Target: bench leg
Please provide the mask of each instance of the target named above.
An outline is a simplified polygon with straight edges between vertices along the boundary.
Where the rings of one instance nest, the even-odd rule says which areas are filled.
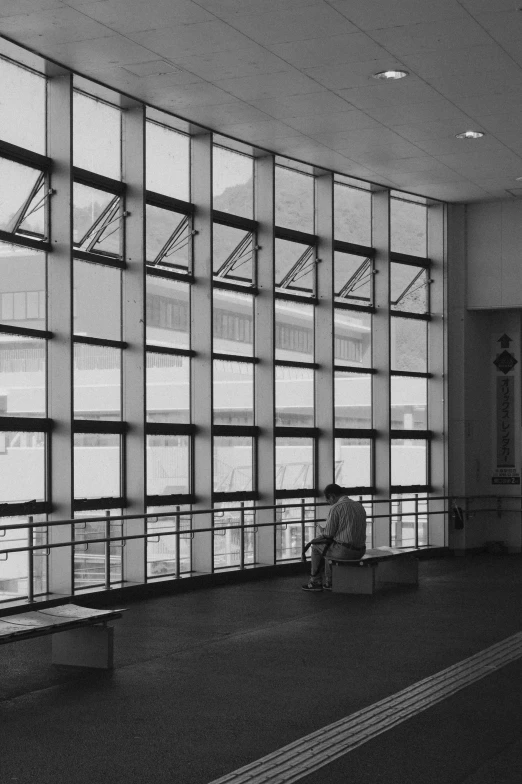
[[[418,585],[418,560],[415,558],[401,558],[399,559],[391,559],[388,561],[383,561],[378,564],[378,572],[377,576],[378,582],[383,582],[402,584]]]
[[[347,566],[332,564],[332,590],[337,593],[354,594],[363,594],[372,595],[375,590],[375,567],[365,567]]]
[[[114,627],[104,624],[100,624],[53,634],[52,641],[52,663],[56,665],[103,669],[113,669],[113,645]]]

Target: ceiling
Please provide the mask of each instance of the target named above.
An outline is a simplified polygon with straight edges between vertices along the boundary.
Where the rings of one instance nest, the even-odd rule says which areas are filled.
[[[522,130],[522,0],[489,0],[66,0],[0,0],[0,34],[79,73],[228,136],[325,168],[433,198],[461,202],[522,197]],[[410,75],[401,81],[383,83],[371,77],[374,72],[396,68],[407,70]],[[470,129],[484,131],[484,137],[475,141],[455,139],[455,134]]]

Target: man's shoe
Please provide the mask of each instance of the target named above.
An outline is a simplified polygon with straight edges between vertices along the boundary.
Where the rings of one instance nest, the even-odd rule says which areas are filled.
[[[313,592],[320,592],[323,590],[323,586],[321,584],[317,584],[310,581],[306,584],[302,586],[302,590]]]
[[[323,589],[328,591],[332,591],[332,585],[330,584],[324,584],[323,587]]]

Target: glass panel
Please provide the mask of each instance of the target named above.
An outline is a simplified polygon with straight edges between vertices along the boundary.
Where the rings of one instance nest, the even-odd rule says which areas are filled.
[[[216,436],[213,440],[214,470],[214,492],[247,492],[253,490],[253,440],[249,437],[242,437]]]
[[[186,201],[190,199],[189,177],[190,171],[190,138],[171,129],[147,120],[146,127],[146,189],[152,191]]]
[[[74,348],[74,417],[78,419],[116,421],[121,419],[121,350],[110,347],[82,344],[75,343]]]
[[[391,428],[396,429],[415,430],[427,430],[427,379],[403,376],[391,376]]]
[[[391,317],[391,366],[392,370],[416,372],[427,372],[427,322],[421,320]]]
[[[213,296],[213,351],[217,352],[249,356],[253,356],[253,347],[254,301],[251,295],[220,289],[214,289]]]
[[[371,193],[338,183],[334,183],[334,203],[335,207],[334,218],[334,235],[337,240],[368,246],[372,246],[372,220]]]
[[[120,497],[121,493],[120,468],[121,462],[121,438],[118,434],[88,433],[74,433],[74,499]]]
[[[372,428],[372,402],[371,375],[356,373],[335,372],[335,428]]]
[[[300,559],[304,544],[311,540],[315,536],[320,534],[320,530],[313,521],[316,515],[316,508],[314,503],[307,500],[305,505],[290,507],[286,504],[301,504],[301,499],[296,498],[277,502],[276,521],[281,523],[276,526],[276,561]],[[304,529],[304,543],[303,540],[303,527]],[[318,511],[318,517],[322,512]]]
[[[244,283],[251,283],[253,278],[253,238],[251,232],[215,223],[213,230],[213,269],[215,278],[227,279]]]
[[[178,281],[152,276],[146,276],[146,299],[147,321],[146,326],[147,342],[155,345],[179,348],[190,348],[190,334],[189,285]]]
[[[214,522],[214,569],[236,567],[241,565],[241,548],[242,538],[240,529],[224,530],[227,526],[237,526],[243,524],[244,528],[244,564],[251,564],[255,563],[255,535],[254,531],[255,517],[255,509],[250,505],[246,505],[239,502],[224,502],[222,505],[218,504],[216,508],[224,507],[229,511],[217,511],[213,514]],[[237,508],[231,511],[230,507]]]
[[[276,426],[314,427],[314,373],[313,369],[287,366],[276,366],[275,371],[276,383],[275,388],[276,410]]]
[[[45,235],[45,216],[43,196],[44,177],[43,173],[30,167],[0,158],[0,229],[8,232],[29,235],[36,235],[39,239]]]
[[[178,536],[169,532],[176,532],[179,519],[179,531],[188,531],[191,527],[191,521],[190,506],[151,506],[146,509],[148,513],[158,512],[158,517],[147,519],[147,532],[157,534],[157,538],[147,538],[147,578],[160,578],[170,576],[177,576]],[[179,574],[191,572],[191,541],[190,534],[182,534],[179,538]],[[182,515],[160,516],[167,512],[172,513],[177,511],[186,513]]]
[[[0,483],[0,503],[9,503],[45,500],[46,494],[45,484],[46,474],[46,453],[45,446],[46,438],[44,433],[36,432],[26,432],[9,431],[0,433],[0,461],[2,481]]]
[[[6,60],[0,58],[0,81],[2,89],[0,93],[0,138],[5,141],[44,155],[46,151],[46,78]]]
[[[46,341],[15,335],[0,333],[0,416],[41,417],[46,416]]]
[[[187,272],[190,268],[191,249],[190,220],[188,216],[147,204],[146,209],[146,258],[149,266],[183,272]]]
[[[414,494],[392,494],[391,541],[391,547],[403,547],[424,546],[428,544],[428,503],[427,496],[417,495],[418,500],[416,505]],[[415,530],[418,527],[418,542],[416,542]]]
[[[314,306],[302,303],[278,299],[275,303],[276,332],[275,339],[275,358],[279,360],[288,360],[306,362],[314,362]]]
[[[95,541],[106,537],[106,520],[95,522],[78,522],[73,525],[74,540],[79,542],[74,548],[74,584],[75,590],[105,585],[105,543]],[[110,545],[109,551],[110,567],[110,583],[121,582],[123,578],[122,549],[122,543],[121,541]],[[111,537],[122,536],[123,524],[121,520],[110,521],[109,533]],[[99,517],[104,514],[99,510],[75,512],[74,518],[88,518]],[[109,510],[109,517],[121,515],[121,510]]]
[[[74,91],[73,96],[73,128],[74,150],[73,161],[75,166],[115,179],[121,179],[121,112],[118,108],[78,92]]]
[[[74,260],[73,307],[73,329],[75,335],[117,340],[121,339],[121,273],[119,269],[103,265]]]
[[[81,250],[114,256],[121,256],[122,233],[121,228],[122,221],[120,197],[115,195],[80,184],[74,182],[73,193],[73,244]]]
[[[391,217],[391,247],[392,251],[423,257],[427,257],[427,206],[412,202],[391,198],[390,203]]]
[[[147,435],[147,492],[148,496],[159,495],[167,495],[188,494],[190,490],[190,469],[189,436],[175,435]]]
[[[275,239],[275,285],[281,289],[287,289],[301,291],[308,293],[315,291],[316,268],[316,252],[315,247],[280,239]]]
[[[4,555],[0,556],[0,602],[22,598],[28,596],[28,559],[27,552],[10,552],[6,559]],[[46,550],[35,550],[33,561],[34,574],[33,583],[34,594],[39,595],[47,592],[47,573],[48,559]],[[4,530],[0,540],[0,549],[9,550],[29,546],[28,527]],[[33,529],[34,533],[33,538],[34,545],[47,544],[46,515],[36,515],[32,517],[35,523],[40,522],[45,525]],[[0,531],[2,525],[22,525],[27,522],[27,517],[2,517],[0,521]]]
[[[314,452],[314,440],[310,438],[294,438],[278,437],[276,441],[276,490],[289,490],[312,489],[315,485]]]
[[[417,313],[426,313],[428,309],[428,272],[426,269],[392,262],[390,273],[390,302],[392,309]]]
[[[335,482],[344,488],[363,487],[370,487],[372,483],[372,441],[368,438],[335,438]]]
[[[364,306],[370,305],[373,300],[372,292],[373,286],[373,264],[372,259],[345,253],[335,252],[334,257],[334,285],[335,295],[341,300]]]
[[[393,439],[391,442],[391,484],[395,486],[402,486],[423,485],[427,485],[427,441],[423,439]]]
[[[215,145],[213,151],[213,205],[215,209],[248,218],[253,218],[253,159],[249,157]]]
[[[146,376],[147,392],[146,398],[148,422],[181,423],[190,423],[190,361],[188,357],[152,352],[147,352],[147,372]]]
[[[275,225],[314,234],[314,177],[279,166],[275,167]]]
[[[214,392],[213,403],[214,409],[213,418],[214,424],[241,425],[252,425],[254,421],[253,405],[254,401],[254,365],[245,362],[214,360],[213,386]]]
[[[334,362],[338,365],[365,367],[371,367],[372,363],[371,349],[372,345],[372,327],[371,314],[360,311],[335,309],[334,314],[334,330],[335,334],[334,351]]]
[[[5,324],[15,326],[19,325],[27,328],[38,329],[46,329],[46,262],[44,253],[0,242],[0,321]]]

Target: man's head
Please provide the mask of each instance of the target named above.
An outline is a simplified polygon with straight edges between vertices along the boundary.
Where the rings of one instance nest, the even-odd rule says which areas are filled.
[[[343,490],[339,485],[333,483],[326,486],[324,490],[324,495],[326,499],[327,503],[331,505],[335,503],[345,494]]]

